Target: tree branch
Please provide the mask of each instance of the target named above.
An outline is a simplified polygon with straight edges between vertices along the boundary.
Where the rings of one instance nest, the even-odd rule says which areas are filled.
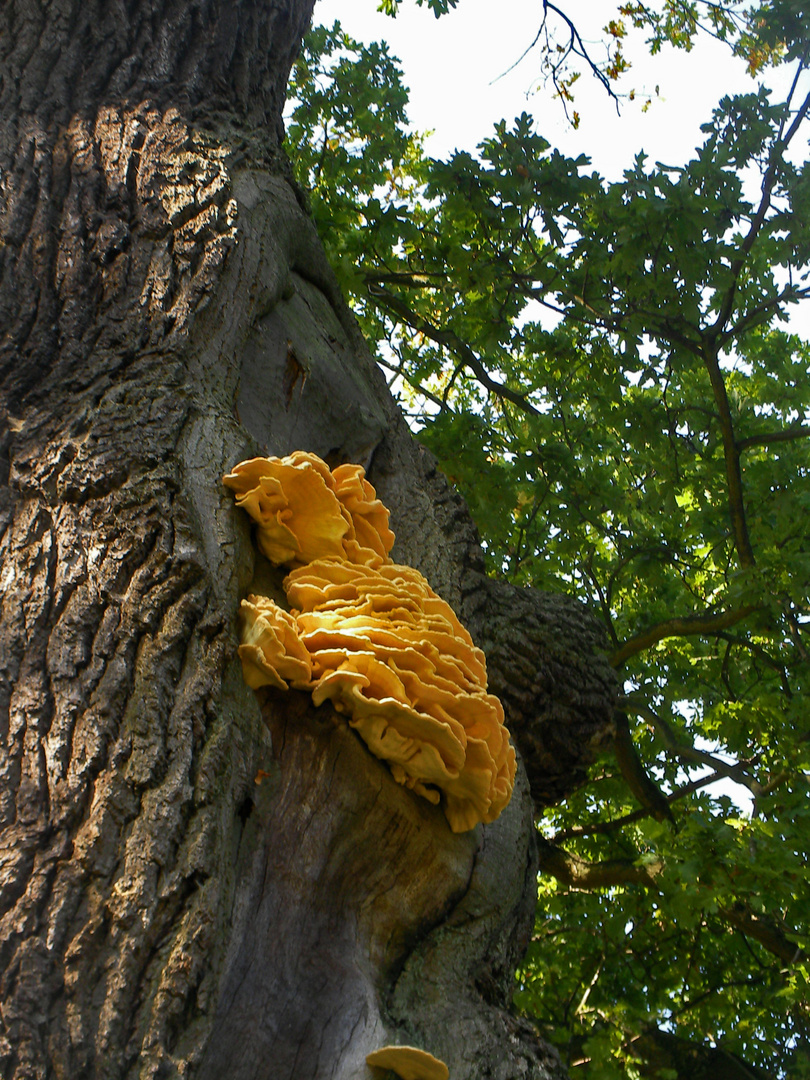
[[[567,117],[567,101],[570,96],[559,83],[558,74],[571,53],[580,57],[589,67],[593,76],[597,79],[609,96],[615,100],[618,110],[618,96],[611,86],[609,77],[591,57],[575,25],[570,18],[554,4],[547,0],[543,0],[543,18],[534,39],[514,63],[509,66],[498,78],[502,78],[516,68],[537,44],[546,31],[546,56],[551,56],[554,52],[549,39],[547,24],[549,10],[558,16],[568,27],[569,39],[567,46],[557,49],[559,58],[556,63],[549,63],[552,82],[561,101]]]
[[[407,374],[402,365],[396,367],[387,362],[383,359],[378,357],[377,362],[380,366],[391,372],[393,377],[389,385],[398,377],[402,378],[406,382],[418,393],[422,395],[436,405],[443,411],[447,407],[445,402],[420,383]]]
[[[674,821],[667,799],[649,777],[635,749],[632,739],[626,714],[617,710],[615,721],[614,750],[623,778],[634,795],[656,820],[667,820]]]
[[[710,336],[715,340],[719,339],[733,311],[739,277],[740,273],[765,221],[771,202],[771,198],[777,177],[777,166],[785,150],[798,130],[810,109],[810,94],[808,94],[798,111],[787,133],[776,141],[772,148],[768,165],[762,180],[760,202],[741,245],[738,256],[731,263],[730,267],[732,280],[718,312],[717,318],[710,329]]]
[[[790,285],[783,292],[767,301],[749,310],[737,323],[718,335],[717,340],[718,347],[722,348],[730,341],[740,336],[743,332],[763,322],[770,313],[784,303],[804,299],[810,294],[810,288],[798,289]]]
[[[803,102],[786,134],[777,139],[771,150],[768,166],[763,177],[760,202],[736,258],[731,261],[731,283],[720,305],[715,321],[705,334],[702,355],[709,375],[713,393],[719,413],[728,487],[729,509],[734,540],[741,566],[746,569],[755,566],[755,559],[749,536],[745,512],[739,448],[736,442],[733,423],[725,382],[719,364],[719,349],[723,335],[734,308],[739,278],[747,259],[766,220],[777,178],[778,165],[786,148],[810,110],[810,94]]]
[[[555,877],[569,887],[587,890],[622,885],[640,885],[657,889],[656,879],[665,870],[663,861],[656,860],[647,864],[634,863],[624,860],[610,860],[592,863],[559,847],[538,834],[539,860],[540,870]]]
[[[718,914],[722,919],[747,936],[752,938],[785,964],[791,966],[806,959],[808,955],[788,937],[788,928],[782,921],[755,914],[742,904],[738,903],[730,907],[718,909]]]
[[[570,888],[589,890],[626,885],[637,885],[658,890],[658,879],[665,870],[665,862],[656,858],[645,864],[621,859],[590,862],[560,847],[538,834],[539,866],[541,871],[554,877]],[[718,916],[730,926],[756,941],[786,965],[791,966],[806,959],[807,954],[789,938],[788,929],[783,921],[756,914],[739,902],[731,906],[718,909]]]
[[[642,1059],[637,1067],[641,1080],[655,1080],[663,1075],[676,1076],[677,1080],[698,1077],[714,1077],[718,1080],[775,1080],[772,1074],[767,1073],[720,1046],[711,1046],[703,1042],[689,1040],[654,1027],[649,1027],[629,1042],[634,1056]]]
[[[741,567],[748,568],[755,566],[755,559],[749,536],[745,511],[739,449],[736,440],[728,395],[717,352],[713,345],[707,344],[702,351],[703,360],[708,372],[718,413],[725,460],[729,511],[733,536]]]
[[[810,425],[800,424],[779,431],[750,436],[737,441],[737,449],[741,453],[750,448],[760,446],[769,446],[773,444],[798,440],[810,437]]]
[[[554,842],[564,843],[568,840],[593,835],[607,835],[617,831],[627,825],[646,818],[652,816],[649,809],[644,808],[629,813],[608,821],[597,822],[592,825],[574,826],[558,831],[553,838]],[[718,778],[717,774],[713,773],[682,785],[665,798],[670,805],[716,782]]]
[[[782,690],[786,697],[793,698],[793,693],[789,680],[788,671],[785,665],[771,655],[761,646],[753,641],[724,632],[719,632],[718,638],[727,642],[728,646],[747,650],[754,657],[774,671],[778,673]]]
[[[510,402],[529,415],[540,416],[540,412],[524,397],[491,377],[472,349],[451,330],[442,330],[415,313],[402,301],[380,286],[369,282],[367,288],[376,303],[414,329],[438,344],[448,349],[470,369],[484,388],[502,399]]]
[[[670,637],[708,635],[735,625],[756,611],[761,609],[756,605],[748,605],[723,612],[673,618],[662,622],[634,636],[624,643],[610,658],[611,665],[615,668],[621,667],[626,660],[662,640]]]
[[[747,773],[745,765],[739,762],[732,765],[713,755],[681,742],[668,722],[645,703],[640,702],[629,695],[624,701],[625,706],[631,711],[650,721],[665,743],[667,750],[680,760],[711,768],[717,776],[724,776],[745,787],[756,797],[761,797],[765,792],[764,787]]]

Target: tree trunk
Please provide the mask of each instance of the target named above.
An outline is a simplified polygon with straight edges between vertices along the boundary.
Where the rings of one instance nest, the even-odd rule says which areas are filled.
[[[360,461],[392,512],[396,559],[418,567],[458,612],[489,655],[491,685],[502,697],[538,803],[551,803],[580,781],[592,749],[609,730],[614,686],[590,617],[572,601],[514,590],[485,578],[475,532],[462,503],[411,437],[340,296],[280,149],[283,89],[314,0],[7,1],[0,9],[0,236],[0,1075],[10,1078],[228,1077],[237,1080],[371,1077],[364,1055],[389,1042],[413,1043],[447,1061],[454,1079],[562,1076],[557,1056],[509,1013],[510,983],[533,921],[536,866],[529,782],[520,770],[514,799],[497,823],[455,836],[440,811],[402,788],[327,705],[316,710],[301,692],[255,694],[244,685],[236,650],[236,612],[254,576],[268,576],[221,476],[241,458],[307,448],[334,462]]]

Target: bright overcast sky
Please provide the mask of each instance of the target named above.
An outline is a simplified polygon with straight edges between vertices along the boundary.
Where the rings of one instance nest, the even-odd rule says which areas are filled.
[[[314,20],[330,25],[337,18],[349,34],[361,41],[387,40],[393,54],[400,58],[411,94],[409,117],[417,130],[435,132],[427,147],[431,154],[442,157],[456,148],[470,150],[491,133],[493,124],[526,111],[538,118],[538,129],[557,148],[571,154],[587,153],[602,174],[617,179],[642,147],[653,161],[682,164],[701,140],[700,125],[710,120],[713,107],[725,93],[753,90],[755,84],[746,76],[743,62],[732,59],[726,47],[708,40],[688,55],[667,47],[658,57],[648,57],[641,34],[625,48],[633,65],[623,87],[637,89],[636,103],[624,103],[621,116],[594,79],[584,74],[576,86],[575,106],[583,119],[578,131],[572,129],[550,91],[539,82],[539,55],[536,50],[505,75],[538,34],[541,0],[460,0],[459,7],[437,20],[426,7],[418,8],[414,0],[405,3],[395,20],[375,12],[376,0],[317,0]],[[594,57],[602,59],[601,28],[615,13],[619,1],[567,0],[561,6],[592,45]],[[652,93],[657,85],[661,92],[645,114],[640,107],[645,92]],[[775,78],[769,73],[766,84]]]

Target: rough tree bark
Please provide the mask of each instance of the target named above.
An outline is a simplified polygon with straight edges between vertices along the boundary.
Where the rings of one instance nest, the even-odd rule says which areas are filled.
[[[579,782],[591,748],[609,729],[614,688],[595,627],[584,610],[563,598],[520,593],[486,578],[467,510],[408,432],[341,299],[280,150],[284,86],[314,0],[7,0],[0,8],[0,957],[0,1073],[11,1080],[51,1077],[335,1078],[370,1076],[364,1054],[390,1041],[415,1042],[445,1059],[454,1077],[560,1077],[559,1061],[508,1009],[510,980],[532,923],[534,895],[533,803],[523,770],[510,809],[492,826],[453,836],[441,812],[399,787],[328,707],[315,710],[303,693],[253,695],[244,684],[235,651],[237,607],[254,576],[273,584],[220,477],[241,457],[306,448],[336,461],[362,461],[389,508],[398,538],[393,557],[418,567],[458,611],[489,655],[491,685],[502,697],[538,803],[551,802]]]

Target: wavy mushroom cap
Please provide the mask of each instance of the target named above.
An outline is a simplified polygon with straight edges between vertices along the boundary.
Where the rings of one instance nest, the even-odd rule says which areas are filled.
[[[321,558],[335,558],[362,564],[379,565],[387,560],[395,538],[388,525],[389,514],[359,465],[341,465],[332,471],[317,455],[297,450],[285,458],[255,458],[238,464],[222,481],[236,493],[236,504],[246,510],[258,526],[257,544],[264,555],[276,565],[299,566]]]
[[[337,496],[351,518],[355,536],[346,540],[347,555],[350,562],[365,563],[388,560],[395,537],[389,526],[389,511],[377,497],[375,489],[365,477],[365,472],[361,465],[345,464],[334,468],[333,473]],[[377,558],[368,559],[369,551]],[[350,545],[357,547],[349,550]]]
[[[392,1070],[403,1080],[449,1080],[449,1070],[445,1063],[441,1061],[428,1052],[411,1046],[387,1046],[366,1055],[366,1063],[371,1067]]]
[[[237,504],[248,512],[258,526],[257,544],[264,555],[276,565],[301,565],[322,557],[344,558],[343,538],[352,530],[351,522],[335,493],[332,475],[325,463],[315,455],[298,451],[286,458],[257,458],[241,463],[223,478],[223,482],[235,491]]]
[[[297,689],[309,689],[312,673],[310,656],[300,637],[296,621],[292,615],[281,608],[270,598],[252,595],[241,602],[241,644],[238,650],[245,680],[252,689],[268,686],[286,690],[289,685]]]

